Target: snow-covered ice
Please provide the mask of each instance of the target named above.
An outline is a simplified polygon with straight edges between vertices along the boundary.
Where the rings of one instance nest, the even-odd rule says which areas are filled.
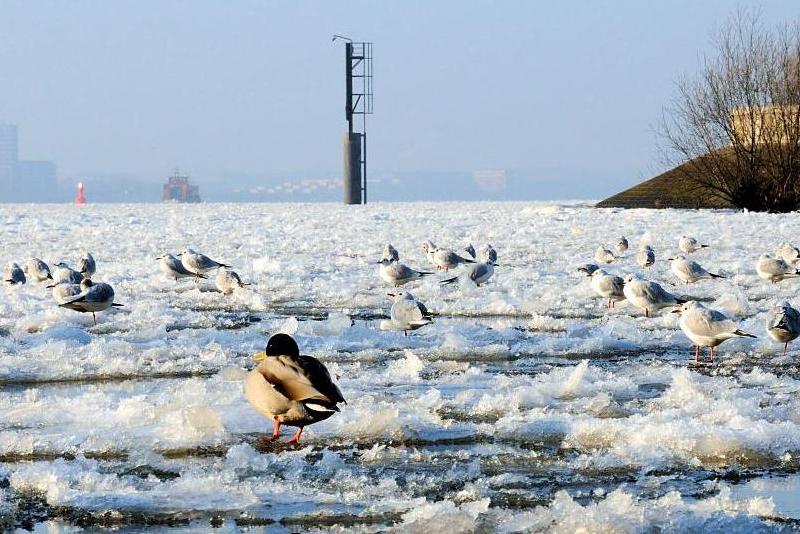
[[[747,532],[788,528],[800,521],[797,510],[770,498],[768,481],[781,480],[800,469],[800,379],[793,345],[786,358],[764,331],[768,309],[784,300],[795,301],[800,280],[766,283],[756,273],[757,258],[783,241],[797,242],[800,215],[658,210],[599,210],[580,203],[378,203],[365,206],[264,204],[40,206],[0,205],[0,263],[23,263],[32,257],[74,265],[82,252],[91,250],[98,265],[93,280],[111,284],[122,308],[99,313],[96,327],[89,315],[57,307],[44,283],[4,286],[0,303],[0,530],[15,525],[45,531],[68,531],[74,525],[139,529],[148,524],[197,531],[213,525],[319,531],[577,531],[618,532],[716,530]],[[348,403],[338,415],[307,428],[299,448],[263,447],[256,439],[272,427],[244,401],[241,382],[271,333],[294,334],[303,352],[321,359],[336,377]],[[694,367],[692,347],[667,309],[651,319],[624,302],[608,311],[576,267],[592,260],[595,250],[614,235],[626,235],[634,246],[604,269],[620,276],[640,271],[634,259],[638,242],[652,245],[658,258],[647,274],[671,292],[721,310],[759,338],[725,341],[713,366]],[[410,267],[430,269],[421,246],[426,239],[455,250],[491,243],[500,255],[494,277],[482,288],[465,281],[442,287],[438,273],[406,286],[436,315],[432,324],[409,335],[379,328],[391,305],[376,265],[388,241]],[[210,280],[169,280],[159,270],[156,257],[190,247],[232,267],[252,285],[223,296]],[[684,285],[673,276],[665,259],[678,253],[678,238],[685,233],[711,245],[690,256],[727,277]],[[797,482],[779,487],[797,492]]]

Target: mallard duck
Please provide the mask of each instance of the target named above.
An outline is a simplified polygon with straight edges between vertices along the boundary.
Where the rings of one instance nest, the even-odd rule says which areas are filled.
[[[274,441],[279,438],[281,425],[298,427],[297,433],[286,443],[294,444],[298,443],[305,426],[324,420],[339,411],[338,403],[346,403],[339,388],[334,384],[326,367],[316,358],[300,354],[298,345],[292,337],[279,332],[270,338],[264,352],[254,355],[253,359],[261,363],[246,376],[244,388],[245,397],[254,409],[274,422],[273,434],[267,441]]]

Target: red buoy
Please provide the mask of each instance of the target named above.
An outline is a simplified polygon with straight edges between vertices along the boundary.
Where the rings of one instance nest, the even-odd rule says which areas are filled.
[[[79,205],[83,205],[86,201],[84,191],[84,186],[82,182],[77,183],[77,194],[75,199],[75,203]]]

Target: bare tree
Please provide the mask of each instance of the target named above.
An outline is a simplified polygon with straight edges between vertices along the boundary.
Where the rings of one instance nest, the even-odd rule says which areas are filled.
[[[661,130],[669,162],[678,167],[696,196],[721,200],[739,207],[757,211],[789,211],[800,209],[800,24],[773,30],[764,29],[756,13],[739,11],[719,31],[714,42],[716,54],[704,58],[698,77],[679,79],[677,95],[664,112]]]

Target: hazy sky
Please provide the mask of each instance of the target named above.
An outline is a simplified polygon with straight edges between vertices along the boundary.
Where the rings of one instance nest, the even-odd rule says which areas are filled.
[[[562,178],[563,196],[581,198],[588,191],[613,191],[662,169],[653,131],[678,75],[695,71],[701,53],[709,50],[711,33],[738,5],[731,1],[684,1],[412,2],[120,1],[37,2],[0,0],[0,118],[20,124],[21,157],[55,159],[62,177],[96,171],[127,173],[160,179],[176,165],[207,179],[231,172],[337,175],[340,171],[344,81],[343,44],[330,42],[334,32],[375,43],[375,114],[368,121],[370,169],[374,174],[410,171],[442,171],[502,168],[531,175],[531,179]],[[776,0],[742,5],[759,6],[768,25],[800,18],[800,1]]]

